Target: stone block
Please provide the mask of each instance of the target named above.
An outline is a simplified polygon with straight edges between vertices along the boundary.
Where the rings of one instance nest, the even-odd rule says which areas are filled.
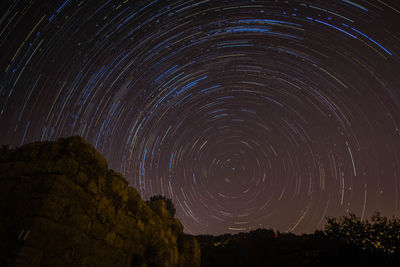
[[[104,196],[100,201],[97,208],[97,213],[99,217],[103,223],[110,222],[114,222],[115,220],[115,208],[112,201],[108,198]]]

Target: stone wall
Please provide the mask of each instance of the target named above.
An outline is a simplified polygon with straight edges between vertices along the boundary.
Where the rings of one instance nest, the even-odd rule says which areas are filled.
[[[121,174],[108,169],[106,160],[89,144],[80,137],[72,137],[52,142],[39,142],[25,145],[15,150],[4,148],[0,150],[0,221],[1,250],[0,266],[194,266],[200,266],[200,246],[194,238],[183,233],[183,227],[179,221],[170,214],[166,207],[165,201],[161,200],[145,203],[135,189],[129,186]]]

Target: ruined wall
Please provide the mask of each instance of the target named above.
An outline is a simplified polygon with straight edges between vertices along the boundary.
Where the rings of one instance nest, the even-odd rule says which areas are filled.
[[[89,144],[80,137],[71,137],[53,142],[39,142],[26,145],[14,150],[3,148],[0,152],[0,232],[1,266],[194,266],[200,266],[200,247],[193,237],[185,235],[181,223],[168,212],[164,201],[159,200],[146,204],[135,189],[129,186],[121,175],[108,169],[106,160]]]

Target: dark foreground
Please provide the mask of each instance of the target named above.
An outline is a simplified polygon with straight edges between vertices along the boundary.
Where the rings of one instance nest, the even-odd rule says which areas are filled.
[[[280,234],[270,230],[261,229],[236,235],[208,236],[191,236],[184,234],[182,225],[176,217],[172,201],[162,196],[155,196],[144,202],[135,188],[130,187],[122,175],[109,169],[106,161],[93,147],[80,137],[71,137],[51,142],[36,142],[14,149],[3,147],[0,151],[0,266],[58,267],[65,266],[97,267],[101,266],[126,267],[149,267],[153,266],[168,267],[195,267],[204,266],[340,266],[400,266],[400,218],[385,218],[379,213],[372,216],[370,221],[361,219],[352,214],[339,218],[328,218],[324,231],[318,231],[311,235]]]
[[[196,237],[201,246],[201,258],[202,266],[206,267],[221,266],[332,266],[400,266],[400,258],[398,253],[384,253],[376,251],[369,251],[347,243],[343,241],[333,240],[326,236],[324,232],[317,232],[311,235],[276,234],[271,230],[262,230],[261,229],[248,233],[242,233],[235,235],[228,234],[215,237],[216,236],[202,235]]]

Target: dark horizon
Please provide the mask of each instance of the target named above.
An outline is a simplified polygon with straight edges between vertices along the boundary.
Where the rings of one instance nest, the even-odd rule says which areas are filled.
[[[386,216],[400,216],[400,81],[398,73],[400,66],[400,3],[386,0],[372,2],[359,0],[315,1],[134,1],[68,1],[21,1],[2,2],[0,42],[0,141],[15,147],[28,143],[78,135],[90,142],[108,161],[109,167],[121,173],[144,199],[160,194],[172,199],[179,219],[188,234],[214,234],[245,232],[261,228],[297,233],[311,233],[323,227],[326,216],[342,216],[350,212],[367,219],[373,212],[379,211]]]

